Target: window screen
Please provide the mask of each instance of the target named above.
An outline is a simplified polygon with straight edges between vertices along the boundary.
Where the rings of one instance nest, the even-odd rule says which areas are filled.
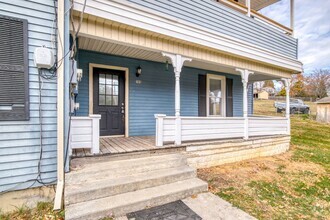
[[[0,16],[0,90],[0,121],[7,120],[29,120],[29,107],[28,84],[28,62],[27,39],[27,22],[28,21],[11,17]]]

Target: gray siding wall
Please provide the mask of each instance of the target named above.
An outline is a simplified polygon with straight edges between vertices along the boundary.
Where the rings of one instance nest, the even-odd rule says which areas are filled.
[[[297,49],[298,43],[296,39],[285,34],[269,26],[232,9],[211,0],[163,0],[126,0],[128,1],[148,8],[200,26],[247,42],[252,44],[287,56],[293,58],[297,58]]]
[[[79,85],[79,94],[76,101],[80,103],[80,108],[76,115],[80,116],[84,116],[88,115],[89,107],[89,79],[88,75],[89,69],[89,63],[94,63],[114,66],[129,67],[129,136],[150,135],[155,135],[155,123],[154,114],[166,114],[174,117],[174,91],[175,79],[172,66],[167,72],[165,69],[165,64],[154,62],[110,55],[94,52],[81,50],[79,53],[79,68],[83,68],[84,76]],[[181,92],[181,116],[198,116],[198,74],[208,74],[206,73],[223,75],[233,79],[233,88],[234,92],[233,105],[234,116],[243,116],[242,97],[242,86],[241,77],[237,75],[222,73],[187,67],[183,67],[180,80]],[[142,74],[138,79],[135,75],[136,69],[140,64],[142,68]],[[248,112],[252,113],[252,107],[250,103]],[[142,84],[137,84],[135,80],[141,80]],[[253,98],[250,91],[251,99]]]
[[[22,189],[30,186],[34,181],[30,181],[24,184],[20,183],[37,177],[39,156],[40,156],[39,108],[38,71],[34,65],[33,56],[35,48],[44,45],[48,47],[52,46],[50,42],[54,16],[53,0],[32,0],[28,1],[20,0],[0,0],[0,14],[25,19],[28,21],[28,41],[29,63],[29,71],[30,117],[30,121],[0,121],[0,192],[6,190]],[[46,182],[54,181],[56,178],[56,150],[57,146],[56,141],[57,128],[56,121],[56,94],[56,80],[52,81],[44,81],[42,92],[43,126],[43,149],[44,153],[41,162],[42,179]],[[35,187],[40,184],[34,184]]]

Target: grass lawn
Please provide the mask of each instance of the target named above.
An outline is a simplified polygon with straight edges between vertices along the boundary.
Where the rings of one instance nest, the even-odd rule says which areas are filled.
[[[253,159],[241,162],[210,168],[197,170],[199,177],[209,182],[210,191],[245,211],[258,219],[330,219],[330,125],[320,124],[315,121],[315,105],[312,103],[308,103],[311,107],[312,116],[300,115],[292,116],[291,123],[292,127],[292,131],[291,147],[289,152],[276,156]],[[267,100],[255,101],[254,110],[257,115],[280,115],[274,111],[273,101]]]
[[[53,203],[49,202],[39,202],[36,207],[32,209],[25,206],[19,207],[18,207],[13,211],[8,213],[2,213],[0,209],[0,220],[52,220],[64,220],[64,211],[53,211]]]

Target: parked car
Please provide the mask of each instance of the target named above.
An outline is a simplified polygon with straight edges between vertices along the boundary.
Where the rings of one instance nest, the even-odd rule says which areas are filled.
[[[310,107],[304,103],[301,99],[290,99],[290,114],[301,113],[305,114],[309,114],[310,112]],[[286,110],[286,103],[284,102],[275,102],[274,104],[274,108],[275,106],[277,112],[280,113]]]

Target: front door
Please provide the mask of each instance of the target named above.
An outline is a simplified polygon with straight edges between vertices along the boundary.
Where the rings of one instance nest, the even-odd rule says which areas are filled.
[[[94,114],[101,114],[100,127],[100,136],[117,135],[124,135],[125,131],[125,72],[123,71],[107,69],[97,68],[93,68],[93,110]]]

